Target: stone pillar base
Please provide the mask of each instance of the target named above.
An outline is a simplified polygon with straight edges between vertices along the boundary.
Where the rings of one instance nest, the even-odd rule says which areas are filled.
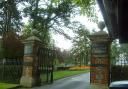
[[[31,87],[35,86],[36,82],[35,81],[32,77],[26,76],[22,76],[20,81],[20,85],[27,88],[31,88]]]
[[[90,84],[89,89],[109,89],[108,86],[109,85],[103,84]]]

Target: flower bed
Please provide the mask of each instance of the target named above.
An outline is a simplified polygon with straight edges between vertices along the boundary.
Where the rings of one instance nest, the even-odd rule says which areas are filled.
[[[79,70],[90,69],[90,66],[72,66],[74,67],[70,67],[69,70]]]

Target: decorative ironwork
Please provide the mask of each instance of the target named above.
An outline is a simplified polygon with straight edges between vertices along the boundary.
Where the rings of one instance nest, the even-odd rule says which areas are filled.
[[[115,61],[115,64],[111,64],[111,71],[110,76],[111,74],[111,80],[110,78],[111,82],[114,81],[124,80],[128,80],[128,75],[127,77],[128,73],[128,61],[124,58],[126,57],[121,57],[121,58]]]
[[[18,58],[20,59],[0,59],[0,73],[1,71],[0,76],[0,81],[3,82],[20,83],[19,82],[22,74],[22,70],[23,62],[22,58]]]
[[[48,48],[39,48],[37,55],[38,55],[39,61],[39,69],[41,73],[42,82],[48,83],[52,83],[53,81],[53,61],[55,57],[55,51]]]

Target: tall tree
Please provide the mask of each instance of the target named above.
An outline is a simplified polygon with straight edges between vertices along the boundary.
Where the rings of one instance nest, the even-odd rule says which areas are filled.
[[[35,29],[37,33],[35,34],[39,34],[36,36],[39,36],[44,43],[48,44],[50,39],[50,35],[49,31],[51,30],[60,34],[62,34],[66,37],[68,37],[67,33],[66,35],[62,28],[65,26],[68,26],[68,23],[70,23],[69,19],[72,12],[73,12],[73,8],[74,6],[70,1],[66,0],[59,0],[62,1],[58,4],[56,4],[51,0],[28,0],[28,1],[24,3],[25,7],[23,11],[24,11],[24,16],[30,17],[29,20],[29,22],[31,22],[29,26],[30,27],[31,25],[31,29],[29,29],[30,30],[26,32],[29,32],[30,32],[34,29]],[[29,33],[28,37],[31,34]],[[28,30],[28,29],[24,29],[26,30]],[[24,31],[25,34],[26,31]],[[45,38],[45,42],[44,40]]]
[[[76,65],[77,63],[77,61],[80,65],[84,64],[87,65],[89,61],[88,58],[89,55],[87,54],[89,54],[90,44],[88,37],[89,33],[90,34],[87,28],[86,30],[85,27],[80,27],[82,28],[78,29],[78,31],[76,31],[76,35],[77,34],[74,39],[73,43],[72,54],[73,54],[76,61]]]
[[[65,27],[70,27],[71,29],[71,25],[69,25],[73,23],[71,21],[70,23],[71,14],[75,14],[80,11],[79,7],[83,8],[85,8],[80,10],[82,10],[86,13],[87,13],[88,17],[90,14],[90,18],[94,13],[94,10],[92,15],[91,13],[92,7],[91,5],[94,5],[95,1],[96,0],[26,0],[28,1],[24,3],[25,8],[24,9],[24,15],[28,17],[30,17],[30,21],[32,24],[32,29],[34,29],[38,30],[39,36],[42,32],[42,34],[47,33],[48,33],[50,29],[51,30],[60,34],[63,34],[65,37],[70,38],[64,31],[62,28]],[[45,38],[44,36],[47,36],[45,35],[40,35],[43,36],[43,37],[41,38]],[[78,26],[76,25],[74,26],[72,26],[73,27]]]
[[[122,59],[128,62],[128,44],[126,43],[122,44],[120,44],[120,55],[121,55],[120,59]]]
[[[21,22],[20,21],[21,18],[20,13],[18,10],[17,6],[20,1],[21,0],[4,0],[6,1],[2,0],[4,1],[0,3],[0,34],[2,35],[7,34],[5,33],[11,30],[12,32],[12,30],[16,32],[20,31]]]
[[[59,26],[64,24],[67,25],[69,21],[70,13],[72,13],[73,9],[72,8],[77,5],[85,9],[82,9],[84,12],[88,14],[93,12],[93,14],[90,14],[90,16],[94,15],[94,14],[93,8],[92,8],[95,2],[95,0],[4,0],[6,1],[2,0],[4,1],[0,3],[0,18],[1,16],[0,23],[0,30],[1,34],[6,32],[7,31],[11,28],[11,30],[18,31],[20,30],[20,20],[21,18],[19,10],[17,8],[21,2],[25,2],[24,4],[25,8],[24,11],[26,14],[27,17],[28,15],[33,23],[33,26],[34,28],[39,26],[39,25],[43,26],[40,28],[47,29],[53,27],[54,24],[54,29],[55,31],[58,23],[59,25]],[[57,30],[59,33],[64,34],[64,32],[59,28],[60,29],[59,31]],[[57,19],[58,17],[59,19],[59,20]],[[76,13],[76,8],[75,11]],[[65,23],[62,23],[63,22]]]
[[[121,63],[120,61],[128,61],[128,44],[124,43],[126,44],[119,44],[117,40],[115,40],[112,42],[111,49],[111,64],[116,65],[116,63],[122,64]]]
[[[115,40],[112,42],[111,49],[111,64],[115,65],[117,61],[119,58],[120,52],[120,48],[119,44],[117,40]]]
[[[19,55],[22,56],[23,54],[23,44],[20,42],[19,37],[16,33],[17,32],[18,32],[22,29],[20,29],[22,24],[21,23],[21,19],[20,12],[17,7],[18,4],[22,1],[24,0],[2,0],[2,2],[0,4],[0,36],[2,37],[2,41],[3,40],[1,44],[3,44],[3,56],[0,57],[2,58],[6,58],[4,57],[8,58],[6,57],[11,58],[18,57]]]
[[[36,36],[40,39],[41,39],[44,45],[47,46],[51,46],[53,43],[52,44],[50,43],[52,39],[51,40],[51,36],[48,30],[47,33],[44,29],[42,33],[41,31],[39,34],[38,30],[34,29],[33,31],[32,27],[32,23],[28,23],[30,24],[25,25],[23,31],[22,30],[21,34],[22,32],[21,39],[26,39],[31,36],[35,35]]]

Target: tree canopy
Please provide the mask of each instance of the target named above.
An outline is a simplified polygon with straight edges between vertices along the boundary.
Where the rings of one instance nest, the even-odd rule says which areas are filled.
[[[72,29],[76,29],[79,27],[78,22],[73,22],[71,21],[71,17],[81,11],[81,12],[85,12],[87,16],[91,16],[94,14],[91,14],[93,9],[92,10],[94,3],[95,5],[95,0],[4,0],[0,4],[0,35],[6,37],[6,35],[5,34],[9,32],[14,32],[14,33],[21,32],[21,28],[22,28],[22,37],[25,38],[32,35],[31,33],[34,31],[35,31],[34,35],[38,36],[46,45],[48,45],[50,41],[50,31],[53,31],[63,35],[68,38],[70,38],[65,32],[63,28],[66,27]],[[21,20],[25,17],[29,17],[29,21],[28,25],[23,25]],[[19,10],[19,7],[23,7],[21,8]]]
[[[94,0],[67,0],[73,3],[74,5],[78,5],[76,6],[81,8],[79,9],[81,12],[81,14],[83,14],[89,17],[91,17],[95,16],[94,10],[95,10],[94,6],[96,3],[96,1]],[[59,3],[61,1],[59,0],[53,0],[55,3]]]
[[[111,64],[116,65],[117,61],[119,64],[119,61],[123,60],[124,61],[128,61],[127,58],[128,60],[128,44],[119,44],[117,40],[115,40],[112,42],[111,49]]]
[[[86,64],[87,66],[89,59],[88,61],[88,56],[90,48],[90,42],[88,36],[90,34],[87,28],[86,30],[85,27],[82,27],[77,30],[79,31],[76,31],[76,35],[73,42],[72,54],[74,57],[76,61],[76,63],[80,63],[80,66],[82,64]]]
[[[20,0],[7,0],[0,3],[0,34],[2,35],[9,31],[9,30],[13,31],[12,30],[16,32],[20,31],[21,29],[20,30],[21,26],[21,21],[20,23],[21,18],[20,13],[17,7],[17,4],[20,3]]]
[[[23,16],[23,12],[25,17],[26,16],[29,17],[30,20],[32,24],[31,23],[32,28],[38,29],[39,33],[43,31],[42,30],[50,29],[54,30],[53,29],[57,32],[66,36],[67,36],[64,32],[60,27],[65,26],[67,27],[70,22],[69,18],[72,16],[70,15],[77,12],[77,10],[86,13],[87,16],[91,16],[94,15],[94,11],[92,11],[93,9],[93,5],[95,4],[95,0],[8,0],[4,1],[4,0],[0,3],[0,28],[1,34],[4,33],[6,33],[6,31],[13,30],[16,32],[20,31],[21,25],[21,20]],[[24,8],[22,11],[20,8],[20,10],[17,8],[21,7],[21,4]],[[75,9],[77,8],[81,7],[80,8],[82,9]],[[92,12],[93,14],[91,14]],[[60,30],[57,30],[58,29]]]

